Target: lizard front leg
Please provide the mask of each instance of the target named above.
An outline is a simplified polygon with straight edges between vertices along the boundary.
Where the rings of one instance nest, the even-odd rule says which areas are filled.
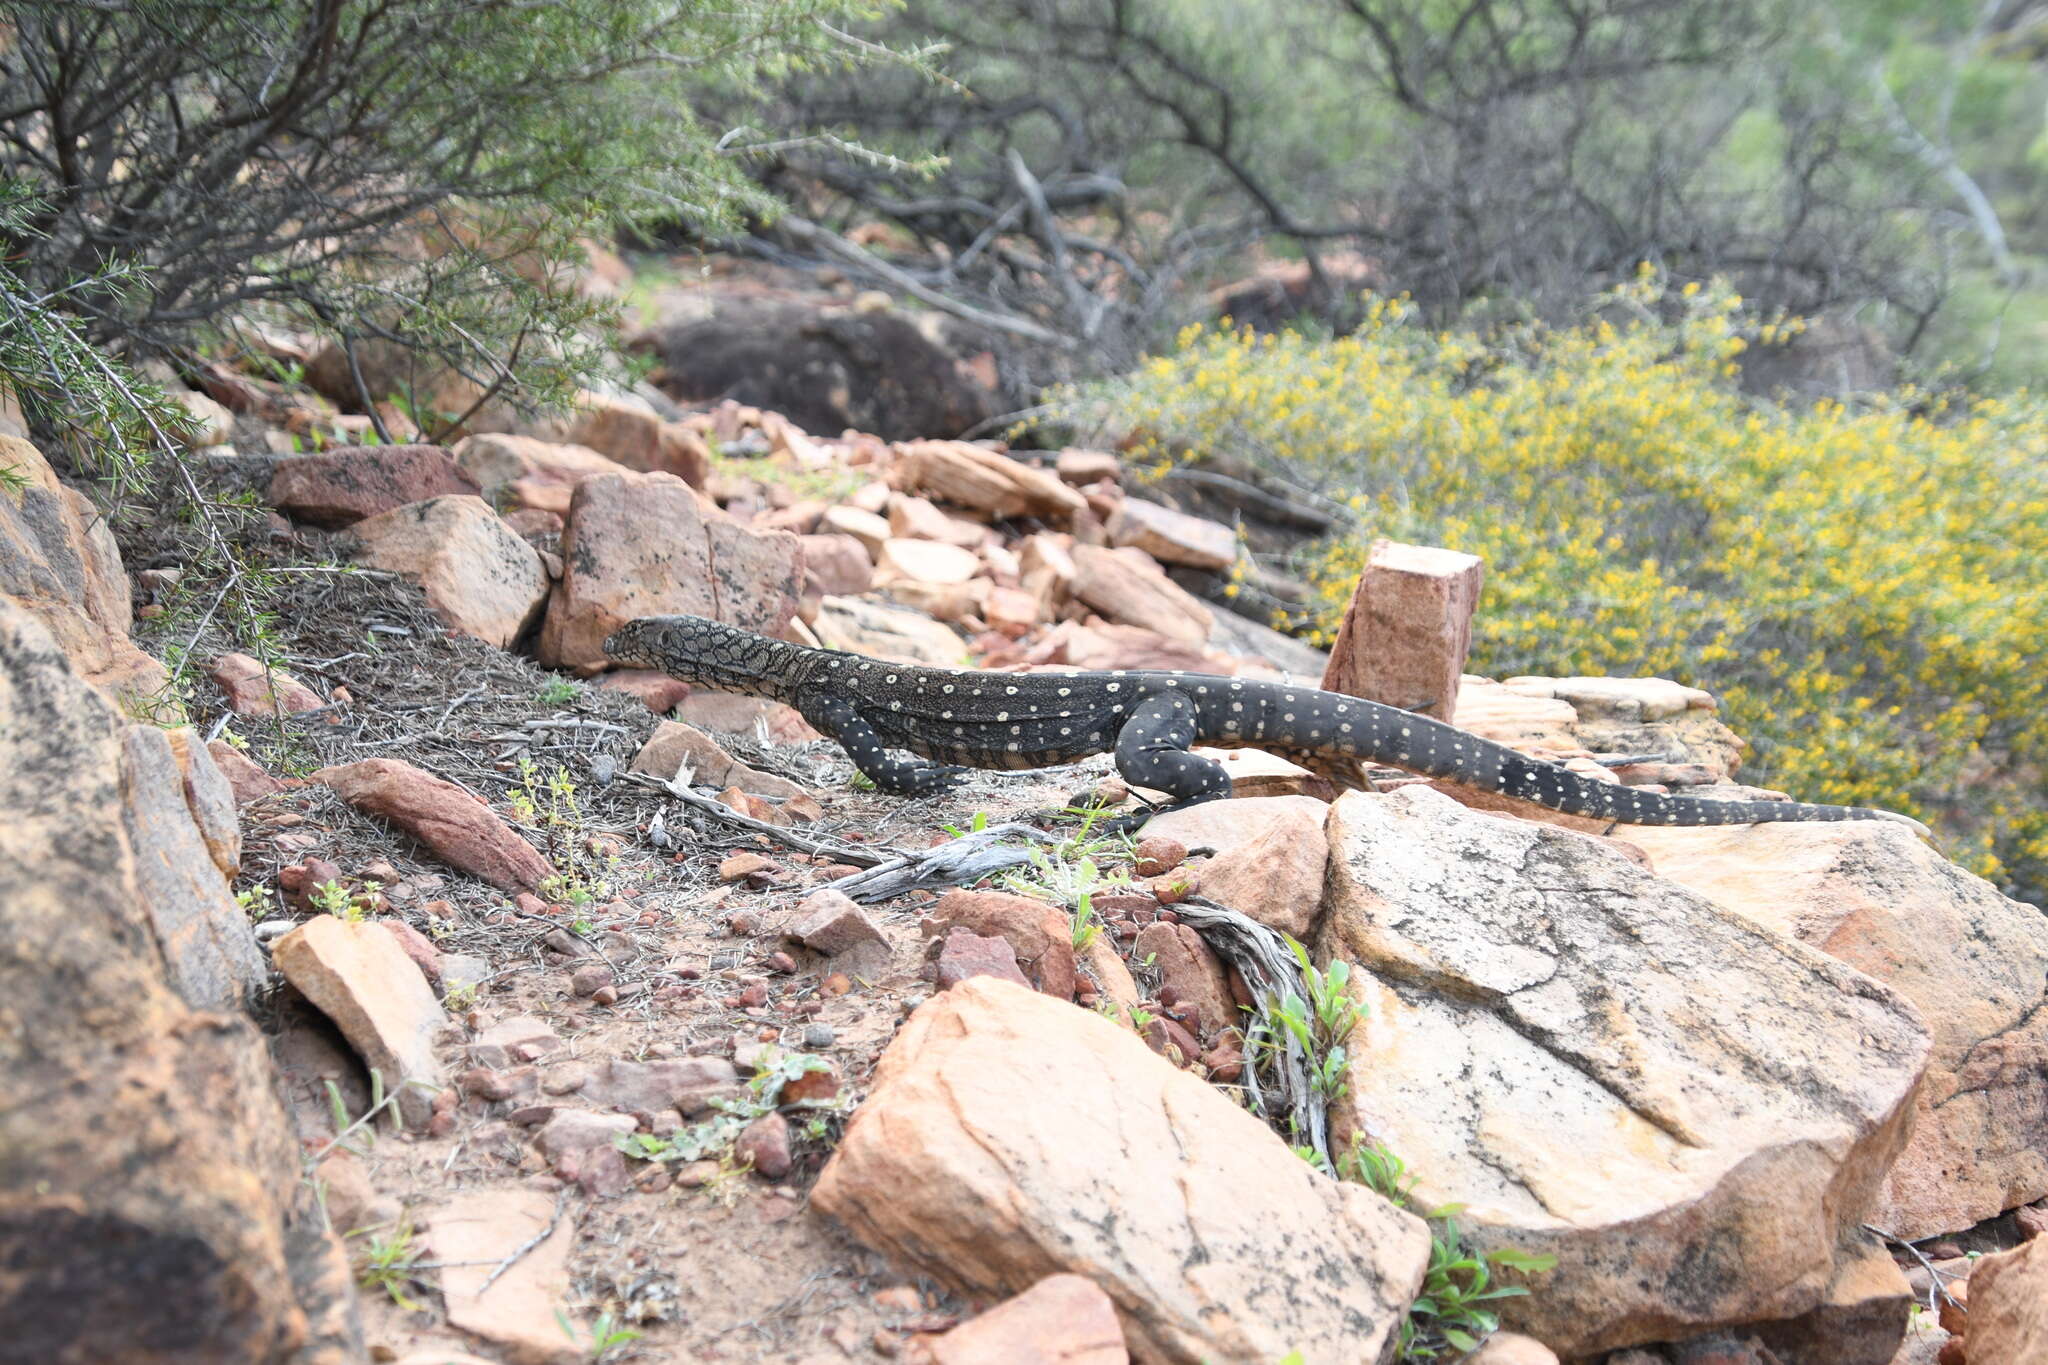
[[[1147,815],[1231,796],[1233,788],[1230,776],[1220,763],[1187,752],[1196,737],[1196,707],[1190,698],[1171,692],[1150,697],[1133,710],[1120,729],[1114,757],[1120,774],[1132,784],[1165,792],[1173,801]]]
[[[843,697],[831,697],[798,707],[807,722],[840,744],[859,771],[885,793],[907,796],[925,796],[941,792],[958,783],[966,769],[892,755],[880,736],[861,715],[853,702]]]

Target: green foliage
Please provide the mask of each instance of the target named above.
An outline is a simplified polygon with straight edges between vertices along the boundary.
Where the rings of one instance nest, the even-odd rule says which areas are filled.
[[[784,1106],[781,1097],[786,1085],[804,1075],[829,1068],[829,1062],[812,1054],[790,1053],[775,1056],[748,1081],[748,1095],[738,1100],[713,1099],[716,1116],[685,1128],[667,1139],[644,1133],[621,1135],[613,1145],[633,1159],[655,1162],[717,1161],[724,1165],[732,1162],[734,1146],[743,1129],[753,1120]],[[822,1139],[830,1126],[822,1122],[828,1115],[844,1113],[844,1096],[827,1101],[798,1101],[795,1106],[810,1113],[813,1121],[805,1126],[805,1136]]]
[[[586,1358],[592,1362],[601,1362],[617,1348],[641,1338],[644,1334],[638,1331],[620,1326],[611,1312],[600,1313],[592,1322],[587,1332],[579,1335],[566,1313],[556,1310],[556,1320],[569,1340],[585,1353]]]
[[[365,1245],[356,1265],[357,1283],[365,1289],[381,1289],[400,1308],[408,1312],[424,1311],[423,1306],[406,1292],[415,1279],[423,1250],[414,1240],[414,1229],[409,1219],[401,1219],[396,1226],[388,1229],[351,1230],[346,1236],[366,1238]]]
[[[538,831],[544,842],[543,852],[557,870],[540,884],[539,891],[544,898],[570,907],[582,927],[575,931],[587,935],[590,923],[584,912],[610,894],[609,877],[618,859],[613,851],[597,851],[585,830],[575,781],[566,768],[559,765],[545,779],[531,758],[520,758],[519,781],[506,797],[515,821]]]
[[[10,42],[20,60],[0,62],[0,126],[9,171],[45,201],[37,239],[15,259],[39,289],[103,259],[147,268],[133,291],[91,288],[63,300],[100,334],[169,338],[232,311],[264,306],[355,345],[419,351],[480,386],[525,402],[563,398],[604,360],[583,330],[608,312],[569,287],[581,239],[639,222],[684,220],[714,232],[774,214],[775,203],[744,174],[747,159],[788,142],[757,130],[710,127],[695,114],[695,101],[714,86],[848,67],[889,54],[845,39],[837,26],[871,10],[859,0],[740,0],[712,7],[655,0],[567,0],[538,7],[446,0],[310,7],[281,0],[108,0],[88,7],[55,0],[10,6]],[[447,416],[429,383],[405,395],[416,415]]]
[[[547,707],[560,707],[574,700],[583,693],[581,686],[573,680],[558,677],[549,679],[536,691],[535,700],[539,705]]]
[[[1278,1049],[1290,1040],[1308,1058],[1311,1084],[1325,1105],[1336,1102],[1348,1088],[1346,1040],[1368,1012],[1349,996],[1350,964],[1338,958],[1326,969],[1317,969],[1303,944],[1287,936],[1286,941],[1299,966],[1307,997],[1291,989],[1254,1023],[1246,1040],[1252,1049]]]
[[[315,909],[351,923],[362,922],[378,903],[379,884],[373,881],[365,883],[362,890],[353,893],[339,881],[331,880],[316,886],[307,897]]]
[[[1798,321],[1747,313],[1725,289],[1669,289],[1647,275],[1601,299],[1595,318],[1571,329],[1516,327],[1485,336],[1421,331],[1400,302],[1377,301],[1359,333],[1328,342],[1191,329],[1176,350],[1129,377],[1069,397],[1070,411],[1105,402],[1165,460],[1201,452],[1248,460],[1350,495],[1351,525],[1304,560],[1319,593],[1312,624],[1328,638],[1376,536],[1463,549],[1488,561],[1487,595],[1474,625],[1473,668],[1491,675],[1666,675],[1717,693],[1732,727],[1754,746],[1743,778],[1814,801],[1887,807],[1936,823],[1960,861],[2032,900],[2048,895],[2048,677],[2037,667],[2035,642],[2048,634],[2048,570],[2037,551],[2048,516],[2048,407],[2028,397],[1966,401],[1906,388],[1860,404],[1776,405],[1746,398],[1734,384],[1737,356],[1798,334]]]
[[[1507,1247],[1481,1253],[1467,1247],[1456,1220],[1460,1206],[1447,1204],[1423,1213],[1431,1231],[1431,1252],[1421,1295],[1413,1302],[1402,1325],[1397,1358],[1403,1361],[1431,1360],[1448,1352],[1471,1352],[1500,1325],[1496,1312],[1484,1305],[1531,1293],[1526,1286],[1496,1284],[1495,1271],[1507,1269],[1531,1276],[1555,1268],[1554,1256],[1529,1254]],[[1355,1140],[1351,1150],[1337,1157],[1338,1177],[1370,1187],[1401,1209],[1409,1208],[1415,1180],[1402,1160],[1382,1144]]]

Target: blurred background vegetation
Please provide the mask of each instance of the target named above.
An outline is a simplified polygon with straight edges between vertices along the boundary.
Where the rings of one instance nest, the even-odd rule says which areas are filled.
[[[393,348],[465,380],[465,393],[539,407],[626,372],[613,307],[572,288],[589,239],[689,262],[718,253],[888,291],[902,308],[953,315],[988,343],[1023,440],[1116,442],[1163,475],[1199,468],[1310,507],[1328,535],[1247,542],[1257,574],[1308,581],[1281,619],[1308,635],[1327,631],[1374,535],[1451,545],[1489,560],[1474,668],[1491,673],[1660,673],[1715,691],[1755,749],[1745,777],[1813,799],[1879,804],[1937,820],[1964,858],[2015,893],[2048,899],[2048,710],[2041,673],[2048,410],[2029,392],[2048,355],[2048,4],[2035,0],[903,0],[738,0],[713,8],[657,0],[99,1],[8,5],[0,20],[0,374],[73,470],[130,493],[184,458],[148,417],[148,395],[81,347],[183,375],[242,347],[247,325],[287,326],[340,342],[354,370],[382,374]],[[188,475],[159,496],[204,502]]]

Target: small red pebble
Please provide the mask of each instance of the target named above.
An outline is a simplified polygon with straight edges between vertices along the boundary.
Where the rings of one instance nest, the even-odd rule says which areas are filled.
[[[516,909],[526,914],[537,915],[544,913],[547,907],[543,901],[536,895],[530,892],[520,892],[514,898],[513,903]]]
[[[675,973],[678,978],[685,981],[692,981],[702,979],[702,969],[691,966],[684,966],[676,969]]]
[[[757,1040],[763,1043],[774,1043],[779,1041],[779,1030],[772,1027],[764,1027],[756,1033]]]
[[[769,956],[766,961],[768,968],[779,973],[788,974],[794,974],[798,968],[797,964],[791,956],[782,952],[778,952]]]
[[[851,991],[852,985],[850,978],[842,973],[833,973],[824,979],[820,986],[821,992],[828,996],[841,996]]]
[[[745,988],[737,998],[742,1006],[750,1008],[760,1007],[767,1003],[769,992],[764,984],[756,983]]]
[[[1136,847],[1136,873],[1143,877],[1155,877],[1168,872],[1180,865],[1187,855],[1187,847],[1179,841],[1162,836],[1154,836],[1141,840]]]

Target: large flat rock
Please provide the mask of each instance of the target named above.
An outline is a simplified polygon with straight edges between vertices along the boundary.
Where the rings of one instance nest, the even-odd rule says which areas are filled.
[[[1910,1241],[1958,1230],[2048,1195],[2048,918],[1949,862],[1909,830],[1886,821],[1619,830],[1617,836],[1647,851],[1656,872],[1765,927],[1792,936],[1889,984],[1919,1007],[1935,1043],[1910,1142],[1890,1173],[1873,1224]]]
[[[1319,1176],[1265,1126],[1212,1087],[1155,1056],[1134,1033],[1093,1013],[1006,982],[974,977],[933,999],[914,1014],[878,1064],[872,1089],[814,1190],[814,1202],[863,1242],[974,1297],[993,1298],[1023,1292],[1048,1275],[1073,1272],[1095,1282],[1115,1303],[1132,1355],[1145,1361],[1266,1365],[1298,1350],[1309,1362],[1376,1362],[1390,1357],[1406,1305],[1418,1289],[1428,1250],[1425,1225],[1365,1189]]]
[[[1890,987],[1657,877],[1588,836],[1470,811],[1423,787],[1385,795],[1349,793],[1330,808],[1331,877],[1322,948],[1361,967],[1356,986],[1371,1015],[1353,1036],[1348,1092],[1332,1115],[1337,1130],[1385,1141],[1419,1177],[1418,1204],[1463,1203],[1462,1222],[1475,1244],[1556,1255],[1532,1296],[1502,1304],[1505,1322],[1568,1357],[1805,1313],[1822,1305],[1844,1259],[1863,1254],[1858,1226],[1877,1206],[1887,1166],[1903,1147],[1931,1043],[1915,1009]]]

